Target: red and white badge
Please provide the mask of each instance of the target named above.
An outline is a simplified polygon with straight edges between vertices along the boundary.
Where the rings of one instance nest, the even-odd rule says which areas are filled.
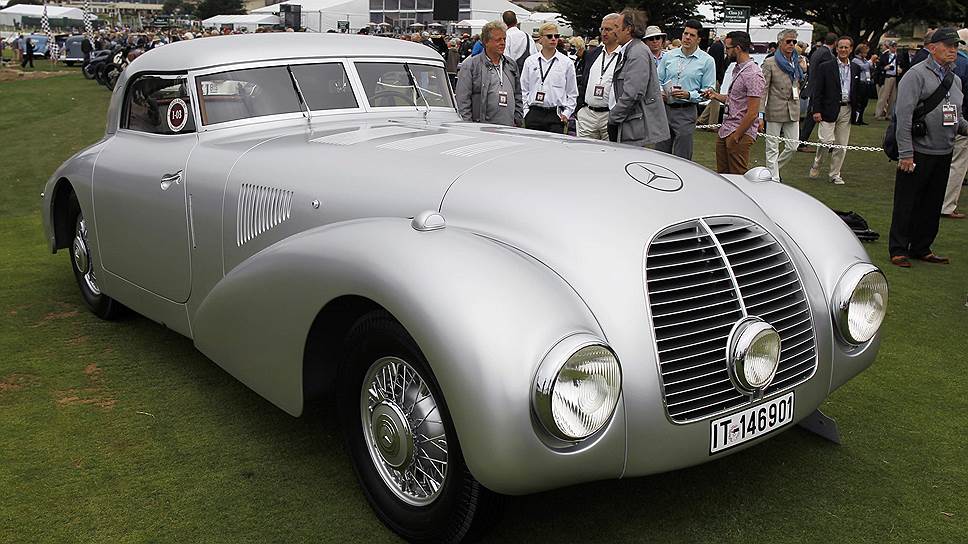
[[[171,132],[176,133],[180,132],[186,126],[189,113],[187,105],[185,101],[179,98],[174,98],[168,106],[166,118],[168,126]]]

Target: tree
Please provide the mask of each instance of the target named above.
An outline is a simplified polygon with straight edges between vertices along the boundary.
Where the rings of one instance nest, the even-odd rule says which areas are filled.
[[[203,0],[199,2],[195,11],[197,17],[202,20],[218,15],[224,15],[245,14],[245,11],[242,0]]]
[[[598,35],[598,30],[603,16],[609,13],[618,12],[627,7],[642,9],[647,12],[650,25],[658,25],[664,29],[676,27],[681,27],[686,20],[691,18],[702,19],[697,12],[697,6],[700,0],[667,0],[660,2],[645,0],[632,0],[628,2],[612,0],[551,0],[552,7],[571,23],[572,28],[579,34]]]
[[[797,20],[820,24],[837,34],[853,37],[855,43],[864,42],[877,45],[884,32],[902,21],[921,20],[935,25],[948,21],[957,21],[956,27],[961,27],[968,10],[968,0],[873,0],[838,2],[827,0],[799,0],[795,2],[777,2],[773,0],[746,0],[745,4],[750,5],[754,14],[764,17],[769,23],[777,23],[787,20]]]

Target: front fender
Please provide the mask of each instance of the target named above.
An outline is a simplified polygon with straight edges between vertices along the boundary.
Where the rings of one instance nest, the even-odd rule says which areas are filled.
[[[513,494],[531,492],[591,480],[620,477],[625,460],[625,421],[621,403],[607,431],[587,447],[560,452],[545,445],[536,432],[530,409],[531,382],[538,364],[558,340],[577,332],[587,332],[604,339],[601,329],[582,299],[559,277],[538,261],[492,240],[452,227],[426,232],[415,231],[407,219],[385,218],[354,221],[317,228],[283,240],[251,257],[230,272],[200,306],[193,324],[197,348],[254,390],[294,416],[302,412],[304,346],[315,316],[327,302],[343,295],[363,296],[385,307],[408,330],[426,356],[448,404],[468,467],[478,480],[494,491]]]
[[[848,268],[858,263],[871,263],[871,259],[860,242],[847,225],[826,205],[805,193],[783,184],[771,182],[752,182],[741,176],[728,176],[731,181],[753,199],[789,237],[802,251],[820,282],[826,301],[830,301],[838,283]],[[830,393],[873,363],[880,344],[880,332],[862,346],[857,347],[846,345],[835,331],[831,331],[834,338],[833,347],[832,370],[829,388]]]

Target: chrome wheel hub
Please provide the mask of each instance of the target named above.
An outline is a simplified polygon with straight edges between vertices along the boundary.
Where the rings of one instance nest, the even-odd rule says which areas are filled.
[[[446,433],[437,404],[423,377],[404,360],[394,357],[384,357],[375,362],[366,373],[360,397],[361,420],[364,438],[372,461],[385,485],[400,499],[411,505],[422,506],[432,503],[439,495],[446,478],[448,463]]]
[[[86,224],[83,217],[79,217],[77,223],[75,231],[75,236],[72,245],[72,257],[75,266],[82,276],[83,280],[91,292],[95,295],[100,295],[100,291],[91,264],[89,248],[88,248]]]
[[[370,427],[374,434],[373,438],[376,446],[385,463],[398,470],[408,466],[413,458],[414,441],[406,416],[396,404],[387,402],[382,402],[373,409],[371,416]]]

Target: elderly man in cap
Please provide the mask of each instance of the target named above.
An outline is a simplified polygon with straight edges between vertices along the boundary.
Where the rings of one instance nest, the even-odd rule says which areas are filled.
[[[960,78],[953,73],[959,44],[965,45],[954,28],[942,27],[934,33],[926,46],[931,54],[926,60],[911,67],[899,84],[895,113],[897,119],[895,132],[899,159],[894,192],[894,206],[889,240],[890,262],[899,267],[911,267],[911,258],[930,263],[947,264],[950,259],[935,254],[931,247],[938,232],[941,208],[951,167],[956,134],[968,135],[968,124],[962,110],[964,97]],[[913,128],[913,115],[916,107],[930,99],[936,90],[940,98],[923,117],[923,130]]]
[[[959,134],[955,140],[951,169],[949,173],[947,186],[941,210],[941,217],[953,219],[964,219],[966,214],[957,210],[957,206],[965,176],[968,171],[968,137]],[[963,95],[968,96],[968,46],[960,44],[955,63],[954,72],[961,80]],[[958,30],[958,37],[964,42],[968,43],[968,27]],[[968,100],[964,100],[961,111],[962,116],[968,119]]]
[[[647,26],[645,37],[643,38],[646,44],[649,48],[657,67],[665,52],[664,42],[665,42],[666,35],[659,26]]]

